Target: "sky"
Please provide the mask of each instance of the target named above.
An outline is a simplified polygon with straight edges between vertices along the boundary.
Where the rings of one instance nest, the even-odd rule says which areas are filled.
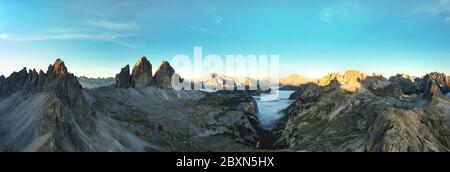
[[[450,0],[291,0],[182,0],[147,1],[99,0],[94,1],[88,0],[69,1],[51,0],[44,1],[32,0],[0,0],[0,73],[6,76],[25,67],[29,68],[44,69],[57,58],[63,58],[70,71],[78,76],[101,77],[115,76],[125,64],[134,64],[139,57],[146,55],[155,69],[162,60],[171,60],[175,55],[185,54],[192,58],[195,47],[202,47],[204,55],[213,54],[224,56],[231,54],[249,55],[274,54],[279,55],[280,75],[299,74],[312,78],[318,78],[328,73],[356,69],[368,74],[377,73],[387,76],[403,73],[419,76],[435,71],[450,74]]]

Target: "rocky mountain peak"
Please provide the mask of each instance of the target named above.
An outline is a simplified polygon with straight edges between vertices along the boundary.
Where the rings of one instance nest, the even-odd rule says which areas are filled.
[[[407,79],[413,81],[414,81],[414,77],[413,77],[406,73],[400,73],[396,75],[399,77],[403,77],[401,78]]]
[[[1,81],[6,79],[3,74],[2,76],[1,74],[0,78],[0,82]]]
[[[49,66],[49,71],[47,73],[51,74],[60,75],[66,75],[68,73],[67,70],[66,66],[65,65],[63,60],[62,62],[62,60],[58,58],[54,63],[54,64]]]
[[[346,71],[343,77],[344,81],[350,83],[357,83],[362,80],[366,79],[368,76],[366,74],[359,72],[361,71],[353,70],[349,70],[347,71]]]
[[[412,94],[417,92],[417,91],[414,78],[407,74],[401,73],[394,76],[392,76],[389,78],[389,82],[393,84],[398,84],[402,90],[403,93],[408,94]]]
[[[333,80],[336,80],[339,84],[342,89],[349,92],[356,92],[361,86],[360,80],[361,81],[365,80],[365,79],[369,76],[356,70],[348,70],[343,75],[339,73],[331,73],[322,78],[317,82],[318,86],[323,86],[321,87],[327,86],[331,84]]]
[[[20,91],[25,94],[31,94],[41,92],[47,92],[56,93],[58,98],[65,99],[69,101],[73,98],[79,96],[81,90],[81,86],[74,75],[69,73],[68,72],[66,67],[61,59],[57,59],[55,63],[49,66],[47,74],[42,71],[42,70],[38,73],[35,69],[27,71],[27,69],[25,68],[18,72],[13,72],[0,86],[0,96],[10,95],[16,92]]]
[[[379,74],[374,74],[370,76],[369,76],[365,79],[361,81],[360,82],[367,88],[371,90],[375,90],[384,88],[390,85],[389,81],[383,76]]]
[[[434,97],[443,97],[443,94],[437,84],[435,80],[431,80],[427,82],[424,89],[424,93],[423,97],[426,99],[430,100]]]
[[[287,77],[283,78],[280,79],[280,84],[284,86],[299,86],[306,83],[310,82],[311,80],[301,75],[296,74],[292,74]]]
[[[152,83],[152,66],[145,56],[142,57],[142,58],[137,61],[133,68],[132,75],[133,86],[137,88],[141,88],[143,87],[150,86]]]
[[[161,88],[172,88],[171,81],[173,74],[175,74],[175,71],[167,61],[162,61],[161,64],[156,71],[153,80],[154,78],[154,85]]]
[[[423,86],[425,93],[427,90],[427,86],[426,84],[430,83],[432,80],[434,81],[436,85],[444,95],[450,92],[450,76],[447,76],[443,73],[434,72],[429,74],[426,74],[422,81],[424,85]]]
[[[128,88],[132,87],[132,79],[130,73],[130,67],[131,66],[127,65],[125,67],[121,69],[120,73],[116,75],[116,83],[115,87],[124,88]]]

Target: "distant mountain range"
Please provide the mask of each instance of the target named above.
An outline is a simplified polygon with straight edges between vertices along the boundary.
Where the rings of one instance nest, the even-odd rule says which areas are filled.
[[[249,86],[254,87],[261,85],[265,86],[270,89],[270,85],[274,84],[273,81],[267,79],[259,80],[253,78],[247,77],[233,77],[212,73],[207,75],[200,79],[192,81],[203,86],[202,88],[215,88],[224,87],[228,89],[233,88],[236,86],[241,87]],[[85,88],[91,89],[94,88],[107,86],[111,86],[115,84],[115,78],[111,77],[107,78],[91,78],[83,76],[77,78],[84,89]],[[292,74],[279,80],[279,83],[282,89],[289,89],[294,90],[303,84],[314,81],[303,76],[296,74]],[[235,83],[232,85],[226,84],[228,83]]]
[[[83,88],[87,88],[90,89],[94,88],[107,86],[111,86],[115,84],[115,78],[111,77],[105,78],[91,78],[83,76],[77,78]]]

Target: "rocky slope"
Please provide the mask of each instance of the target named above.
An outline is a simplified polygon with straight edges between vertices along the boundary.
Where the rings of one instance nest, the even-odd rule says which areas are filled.
[[[129,65],[126,65],[125,67],[121,69],[120,73],[117,74],[115,78],[116,80],[116,82],[115,87],[120,88],[129,88],[133,86],[133,81],[130,74],[130,69]]]
[[[410,151],[450,151],[450,100],[444,96],[446,89],[450,86],[447,82],[448,77],[443,74],[431,73],[421,79],[412,80],[400,75],[388,80],[378,75],[369,76],[353,71],[340,75],[330,75],[316,83],[311,83],[304,85],[290,97],[297,100],[285,110],[288,115],[286,126],[280,130],[281,137],[276,144],[278,148],[290,151]]]
[[[64,62],[58,59],[54,64],[50,65],[46,73],[23,69],[0,81],[0,151],[249,151],[255,149],[260,139],[260,128],[256,117],[257,109],[256,102],[252,98],[245,95],[230,95],[222,96],[196,91],[177,91],[170,89],[161,89],[155,86],[139,88],[133,87],[135,82],[150,83],[146,76],[142,80],[141,74],[130,76],[128,67],[123,68],[117,79],[116,87],[104,87],[93,89],[83,89],[74,75],[68,72]],[[160,76],[165,76],[166,72],[162,72]]]

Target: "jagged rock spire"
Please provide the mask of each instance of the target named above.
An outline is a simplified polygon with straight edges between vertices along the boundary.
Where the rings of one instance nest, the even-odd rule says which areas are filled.
[[[64,63],[64,61],[62,61],[62,60],[58,58],[53,65],[53,72],[58,75],[63,75],[67,73],[67,69]]]
[[[172,88],[171,81],[172,77],[175,73],[175,70],[171,66],[168,61],[163,61],[156,71],[154,76],[152,78],[152,66],[145,56],[138,60],[134,67],[132,72],[130,76],[130,69],[129,64],[122,68],[120,73],[116,75],[116,87],[121,88],[142,88],[148,86],[153,86],[166,89],[168,88]]]
[[[148,86],[150,86],[152,83],[152,66],[145,56],[142,57],[142,58],[137,61],[133,68],[131,77],[132,79],[132,86],[138,88],[142,88]]]
[[[24,93],[34,93],[47,91],[56,93],[57,98],[64,98],[69,100],[74,98],[81,91],[81,87],[78,81],[74,75],[69,73],[64,63],[61,59],[57,59],[53,65],[49,65],[47,74],[41,70],[39,73],[35,70],[29,70],[29,71],[25,68],[18,72],[14,72],[7,78],[3,82],[0,86],[0,96],[10,95],[18,91],[22,91]]]
[[[445,75],[444,73],[440,73],[435,72],[427,74],[424,78],[423,77],[422,84],[424,94],[424,98],[429,99],[430,99],[435,96],[438,97],[442,97],[450,91],[450,77]]]
[[[430,100],[434,97],[443,97],[443,95],[435,80],[430,80],[425,84],[427,84],[424,89],[424,93],[423,97],[426,99]]]
[[[129,88],[133,86],[132,81],[130,73],[130,69],[129,65],[126,65],[125,67],[121,69],[120,73],[116,75],[116,85],[114,86],[121,88]]]
[[[167,61],[162,61],[161,65],[159,67],[155,73],[154,78],[154,85],[158,87],[167,89],[168,88],[172,88],[171,81],[172,77],[175,73],[175,71]]]

